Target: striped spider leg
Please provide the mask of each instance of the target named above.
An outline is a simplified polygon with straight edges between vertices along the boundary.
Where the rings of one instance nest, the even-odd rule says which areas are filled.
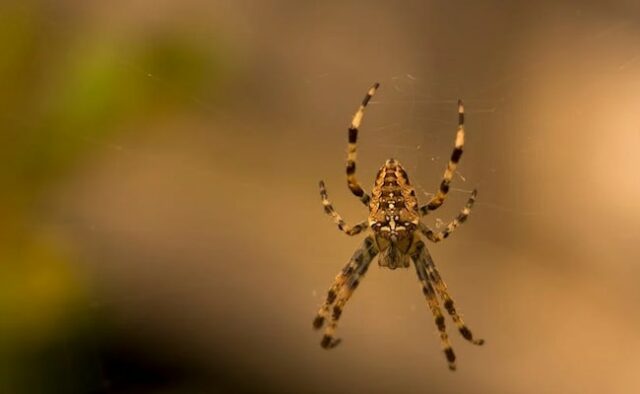
[[[462,224],[466,221],[470,213],[474,203],[477,196],[477,191],[478,190],[474,189],[464,207],[455,219],[446,225],[444,230],[440,232],[436,233],[431,229],[427,226],[421,222],[419,224],[421,232],[431,241],[435,243],[442,241],[448,237],[452,233]]]
[[[318,330],[324,326],[327,319],[330,319],[325,329],[321,344],[323,348],[332,348],[338,345],[341,341],[334,337],[338,321],[342,313],[343,308],[359,284],[374,257],[379,253],[371,236],[370,236],[365,239],[361,248],[357,249],[353,256],[347,264],[336,277],[332,285],[327,294],[326,300],[320,308],[313,322],[313,327]]]
[[[465,324],[455,309],[454,302],[448,293],[446,285],[440,276],[430,255],[423,241],[417,240],[412,256],[417,274],[422,284],[425,297],[434,317],[436,325],[440,334],[442,347],[451,370],[455,370],[456,366],[455,361],[456,357],[449,341],[448,335],[446,331],[445,320],[440,307],[436,294],[442,299],[445,308],[458,328],[461,335],[470,342],[476,345],[480,345],[484,344],[484,339],[474,339],[471,331]]]
[[[338,228],[346,234],[350,236],[356,235],[360,233],[364,230],[368,228],[368,222],[364,221],[353,226],[349,226],[335,210],[332,205],[329,199],[324,182],[320,181],[319,185],[320,189],[320,193],[323,205],[326,213],[332,217]]]
[[[461,157],[463,152],[464,140],[465,135],[464,128],[464,106],[461,100],[458,100],[458,125],[454,149],[452,153],[438,190],[434,197],[426,204],[420,207],[420,213],[422,217],[430,211],[435,210],[443,204],[448,194],[450,186],[449,186]]]
[[[365,206],[369,206],[370,200],[370,196],[366,193],[357,180],[355,175],[356,169],[356,157],[357,159],[356,147],[358,132],[364,115],[364,111],[370,100],[374,95],[379,86],[379,83],[375,83],[369,90],[362,101],[362,102],[352,119],[351,123],[348,129],[348,153],[346,170],[348,187],[355,196],[359,197],[361,201]]]
[[[350,227],[335,210],[329,199],[324,182],[320,181],[320,193],[324,209],[341,231],[350,236],[366,232],[367,236],[349,261],[336,277],[313,322],[314,329],[325,328],[321,343],[322,348],[331,349],[341,342],[335,336],[336,328],[344,308],[374,259],[378,256],[378,265],[389,269],[406,268],[413,262],[425,296],[441,338],[442,347],[451,370],[456,370],[455,354],[450,343],[440,302],[464,338],[476,345],[484,344],[483,340],[474,338],[471,332],[455,309],[454,303],[420,235],[435,243],[443,241],[467,220],[477,195],[476,189],[472,192],[466,204],[457,216],[441,232],[435,232],[419,220],[421,216],[441,206],[447,195],[452,178],[461,155],[464,141],[464,113],[462,102],[458,103],[459,123],[455,147],[437,193],[426,205],[420,207],[413,187],[404,168],[396,159],[388,159],[378,172],[371,195],[366,193],[355,177],[357,136],[365,108],[378,87],[377,82],[369,90],[353,118],[348,133],[347,181],[349,188],[369,209],[369,219]]]

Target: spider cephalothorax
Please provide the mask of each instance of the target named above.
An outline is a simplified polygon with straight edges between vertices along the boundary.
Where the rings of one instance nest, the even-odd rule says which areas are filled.
[[[333,336],[343,308],[364,275],[373,259],[379,254],[379,265],[393,269],[408,266],[413,262],[425,296],[439,332],[444,352],[451,370],[455,370],[455,355],[450,344],[439,299],[464,338],[478,346],[485,342],[474,337],[457,312],[453,302],[420,234],[433,242],[439,242],[448,237],[468,216],[476,197],[476,190],[472,192],[468,202],[457,217],[440,232],[435,232],[421,222],[420,218],[443,204],[449,191],[449,185],[461,156],[464,143],[464,110],[462,102],[458,100],[458,129],[453,151],[437,192],[427,204],[419,207],[415,192],[403,167],[394,159],[388,159],[378,172],[371,196],[367,194],[356,179],[356,146],[358,130],[366,107],[379,85],[375,83],[368,92],[352,120],[348,135],[347,180],[350,189],[369,209],[369,219],[350,227],[334,209],[328,198],[324,182],[320,181],[320,192],[325,212],[333,217],[340,230],[352,236],[369,229],[371,233],[337,276],[313,323],[314,328],[321,329],[328,319],[321,344],[325,349],[333,348],[341,341]]]

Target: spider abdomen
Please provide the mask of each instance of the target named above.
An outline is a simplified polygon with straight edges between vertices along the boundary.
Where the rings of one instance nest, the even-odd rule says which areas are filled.
[[[399,236],[401,232],[405,232],[411,228],[415,229],[419,219],[418,207],[415,190],[410,183],[406,172],[399,162],[390,158],[378,172],[371,196],[369,219],[369,223],[374,232],[388,233],[389,237],[393,235]]]
[[[380,265],[393,268],[410,266],[408,254],[413,241],[413,235],[418,223],[419,217],[417,201],[414,189],[410,183],[406,172],[399,162],[393,159],[388,159],[378,172],[372,194],[370,205],[369,224],[375,235],[376,242],[381,254],[379,261]]]

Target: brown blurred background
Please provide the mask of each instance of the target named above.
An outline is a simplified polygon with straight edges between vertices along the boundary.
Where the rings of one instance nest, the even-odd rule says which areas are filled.
[[[29,1],[0,4],[0,183],[0,393],[640,393],[640,205],[640,157],[640,5],[635,1],[459,1],[339,2],[293,1]],[[386,158],[395,157],[405,165],[423,201],[437,188],[454,140],[457,97],[464,98],[467,110],[467,145],[449,201],[425,222],[434,226],[455,216],[472,188],[479,187],[479,199],[467,224],[431,252],[472,330],[488,342],[480,349],[468,344],[450,327],[459,371],[448,372],[438,337],[413,269],[389,272],[374,265],[347,307],[338,330],[344,344],[327,353],[310,323],[331,281],[362,240],[345,237],[322,211],[316,183],[324,178],[335,206],[351,223],[365,219],[367,212],[345,187],[346,126],[366,90],[375,80],[383,84],[368,110],[361,133],[359,175],[367,187]]]

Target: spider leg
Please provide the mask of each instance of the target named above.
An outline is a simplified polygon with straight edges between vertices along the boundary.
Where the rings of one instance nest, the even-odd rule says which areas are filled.
[[[322,347],[329,349],[338,345],[342,341],[334,337],[338,322],[340,318],[345,305],[350,298],[357,287],[361,279],[365,274],[369,266],[370,260],[365,264],[361,265],[356,271],[354,275],[349,279],[345,287],[341,291],[334,305],[333,304],[331,319],[325,330],[321,343]],[[375,256],[375,253],[370,255]]]
[[[366,193],[357,180],[355,175],[356,169],[356,161],[357,155],[356,150],[356,146],[358,131],[364,115],[364,111],[367,105],[379,86],[379,83],[375,83],[369,90],[358,109],[354,115],[348,130],[348,151],[346,171],[348,186],[352,193],[359,198],[364,205],[368,206],[370,201],[370,196]]]
[[[378,252],[372,237],[367,237],[362,247],[356,251],[350,261],[338,275],[329,291],[325,302],[320,309],[313,323],[314,329],[319,329],[323,326],[326,319],[329,318],[329,322],[325,329],[321,344],[322,348],[329,349],[334,347],[341,343],[339,339],[334,338],[335,331],[344,306],[358,285],[360,280],[366,272],[371,262]]]
[[[458,126],[454,148],[446,169],[438,191],[434,197],[425,205],[420,207],[420,213],[423,217],[425,215],[430,211],[435,210],[441,206],[446,198],[449,191],[449,185],[452,179],[459,161],[463,152],[464,138],[464,107],[462,101],[458,99]]]
[[[435,320],[436,325],[440,334],[441,344],[447,360],[450,370],[455,370],[456,366],[455,361],[456,357],[450,343],[446,329],[445,320],[438,302],[434,289],[427,273],[427,264],[426,260],[428,255],[426,253],[426,247],[423,241],[418,241],[412,254],[413,259],[417,274],[422,284],[422,289]]]
[[[477,194],[477,190],[474,189],[469,198],[466,204],[455,219],[449,223],[443,231],[435,233],[431,228],[421,222],[419,224],[421,232],[431,241],[435,243],[439,242],[445,239],[457,228],[466,221],[471,211],[471,209],[475,201]]]
[[[484,345],[484,339],[474,339],[471,331],[465,324],[463,320],[456,311],[453,299],[449,295],[446,284],[442,279],[437,269],[433,260],[425,246],[422,259],[426,267],[430,280],[435,284],[436,290],[439,296],[443,301],[444,307],[452,318],[462,336],[470,342],[476,345]]]
[[[319,185],[320,189],[320,193],[325,212],[332,217],[334,221],[337,225],[339,229],[348,235],[351,236],[358,234],[369,227],[368,221],[364,221],[355,225],[354,227],[349,226],[335,210],[332,205],[329,199],[324,182],[320,181]]]
[[[324,324],[326,318],[329,317],[331,307],[335,302],[339,293],[346,281],[350,279],[361,265],[366,263],[367,258],[369,261],[374,257],[369,257],[369,253],[366,251],[373,250],[377,253],[377,249],[371,236],[364,239],[364,241],[361,248],[357,249],[348,263],[347,263],[336,277],[327,294],[326,300],[319,310],[317,315],[313,322],[314,329],[320,329]]]

